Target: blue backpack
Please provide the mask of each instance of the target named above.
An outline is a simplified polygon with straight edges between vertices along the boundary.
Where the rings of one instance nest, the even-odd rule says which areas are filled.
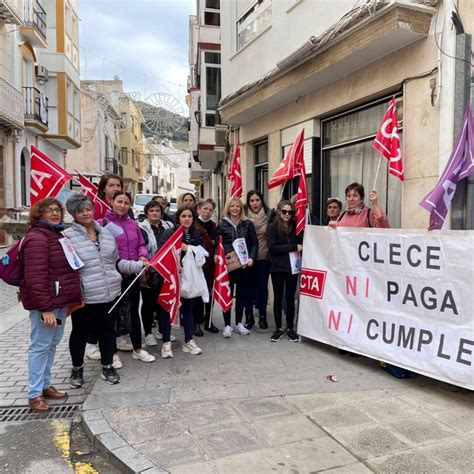
[[[24,238],[23,238],[14,244],[2,258],[0,262],[0,278],[6,283],[13,286],[19,286],[23,276],[21,268],[20,258],[20,254],[21,248]]]

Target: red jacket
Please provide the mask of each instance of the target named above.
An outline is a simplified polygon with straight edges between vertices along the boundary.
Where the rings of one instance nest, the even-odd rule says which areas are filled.
[[[23,306],[28,310],[50,311],[57,308],[61,308],[82,303],[79,272],[72,269],[67,260],[59,239],[64,236],[44,223],[37,221],[27,233],[22,245],[20,259],[23,277],[20,283],[20,295]]]

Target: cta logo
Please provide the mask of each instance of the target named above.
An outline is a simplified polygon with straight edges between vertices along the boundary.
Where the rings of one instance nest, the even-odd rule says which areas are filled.
[[[327,272],[322,270],[315,270],[306,268],[302,268],[301,272],[300,283],[300,294],[308,296],[319,299],[322,299],[323,296],[325,283]]]

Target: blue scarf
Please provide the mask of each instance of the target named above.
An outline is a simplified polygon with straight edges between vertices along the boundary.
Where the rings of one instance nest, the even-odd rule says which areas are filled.
[[[64,221],[62,221],[58,224],[56,224],[54,225],[42,219],[39,219],[38,222],[45,224],[52,229],[56,230],[57,231],[61,231],[65,229]]]

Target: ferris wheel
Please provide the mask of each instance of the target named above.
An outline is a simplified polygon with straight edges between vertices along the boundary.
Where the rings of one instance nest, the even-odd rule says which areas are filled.
[[[167,93],[154,93],[146,98],[145,102],[141,102],[141,110],[144,120],[144,125],[149,131],[162,137],[171,136],[183,125],[185,119],[183,107],[176,97]]]

